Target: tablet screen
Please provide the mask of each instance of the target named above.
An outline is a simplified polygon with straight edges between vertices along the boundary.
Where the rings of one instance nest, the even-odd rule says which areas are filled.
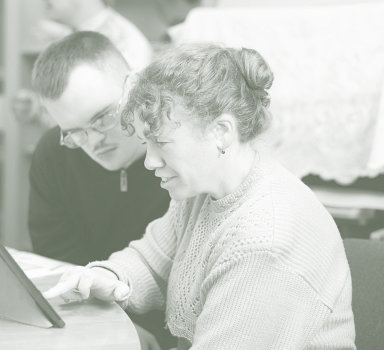
[[[29,279],[4,246],[0,242],[0,317],[17,321],[22,323],[45,327],[64,327],[65,323],[60,317],[49,303],[43,296],[30,279]]]

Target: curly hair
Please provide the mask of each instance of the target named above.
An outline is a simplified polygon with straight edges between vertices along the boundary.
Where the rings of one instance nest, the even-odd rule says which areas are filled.
[[[253,139],[265,130],[269,123],[271,117],[268,108],[270,100],[267,90],[271,87],[273,80],[273,74],[263,57],[256,50],[227,48],[214,44],[185,44],[167,50],[161,53],[146,69],[139,73],[128,95],[122,120],[123,129],[131,126],[134,115],[138,116],[145,126],[144,133],[148,138],[156,138],[162,130],[164,118],[169,118],[174,104],[181,104],[193,118],[197,118],[203,127],[224,113],[229,113],[236,118],[240,142],[246,142]]]

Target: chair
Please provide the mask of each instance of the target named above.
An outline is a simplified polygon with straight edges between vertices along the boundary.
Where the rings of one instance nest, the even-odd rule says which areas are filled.
[[[351,271],[353,291],[352,305],[354,313],[356,332],[356,345],[358,350],[384,350],[384,242],[360,239],[345,239],[344,244]]]

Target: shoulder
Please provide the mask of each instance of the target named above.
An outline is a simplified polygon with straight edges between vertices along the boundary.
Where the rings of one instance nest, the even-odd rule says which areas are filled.
[[[60,128],[56,126],[46,131],[41,138],[38,143],[38,149],[44,149],[53,147],[58,146],[60,146],[59,142],[60,140]]]
[[[109,20],[105,22],[101,28],[98,28],[98,31],[105,35],[114,42],[116,46],[121,52],[132,69],[137,70],[144,68],[147,64],[149,64],[152,57],[152,48],[149,42],[142,32],[130,21],[112,9],[108,9]]]
[[[45,161],[50,158],[55,159],[60,156],[63,152],[62,146],[60,146],[60,129],[56,126],[46,131],[40,139],[37,145],[33,155],[33,162],[38,162]]]
[[[112,39],[129,40],[135,40],[143,45],[143,43],[150,48],[149,42],[144,35],[138,28],[135,24],[117,12],[110,8],[106,10],[108,15],[109,19],[108,23],[101,28],[101,32],[105,31]]]
[[[53,173],[62,177],[64,170],[69,170],[69,165],[73,164],[85,166],[94,162],[80,149],[71,150],[60,145],[60,128],[56,126],[45,132],[39,141],[33,154],[31,168],[32,173],[38,172],[40,173],[45,170],[50,173],[51,177]]]
[[[48,182],[50,184],[57,179],[57,175],[60,176],[64,173],[62,170],[65,165],[64,158],[65,160],[64,147],[60,146],[60,131],[59,127],[54,127],[45,132],[39,141],[32,156],[32,160],[29,171],[30,183],[32,187],[37,186],[47,186]]]
[[[111,8],[107,8],[105,11],[107,14],[110,20],[110,22],[117,26],[121,28],[127,29],[131,31],[136,34],[138,33],[138,34],[144,38],[145,38],[143,34],[141,32],[136,26],[136,25],[127,18],[122,15],[118,12]]]
[[[242,230],[240,241],[253,242],[254,246],[258,246],[257,239],[261,242],[268,241],[271,254],[286,268],[293,273],[300,275],[322,299],[329,305],[333,305],[337,296],[349,273],[349,269],[340,233],[332,217],[313,192],[299,179],[282,166],[276,163],[270,169],[266,168],[265,177],[266,177],[265,196],[259,201],[250,201],[247,220],[254,220],[255,226],[247,226],[248,230]],[[246,243],[242,249],[249,249]]]

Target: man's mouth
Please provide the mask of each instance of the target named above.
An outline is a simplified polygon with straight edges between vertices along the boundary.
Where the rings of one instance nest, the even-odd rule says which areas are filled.
[[[98,150],[94,153],[96,157],[101,157],[117,149],[116,145],[111,147],[106,147]]]

